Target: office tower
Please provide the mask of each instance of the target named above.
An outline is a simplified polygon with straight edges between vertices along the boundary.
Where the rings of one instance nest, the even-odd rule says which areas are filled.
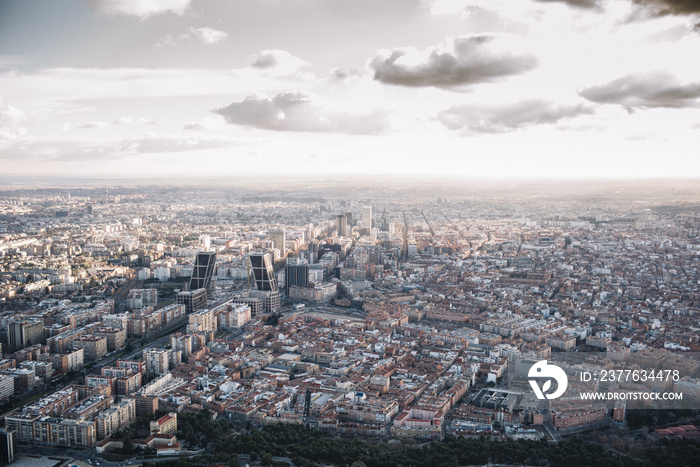
[[[363,207],[362,220],[363,228],[371,229],[372,227],[372,209],[371,205],[367,205]]]
[[[207,303],[207,289],[195,289],[197,290],[182,291],[177,294],[177,303],[185,306],[186,313],[189,314],[195,311],[206,307]]]
[[[43,325],[41,321],[13,321],[8,324],[7,330],[9,347],[11,351],[16,351],[32,345],[45,342]]]
[[[285,292],[289,297],[289,291],[291,286],[307,287],[309,283],[309,267],[307,262],[298,258],[288,258],[285,267]]]
[[[278,292],[278,287],[271,257],[269,253],[257,252],[253,252],[249,254],[250,264],[256,284],[257,289],[260,291],[269,291]]]
[[[346,221],[348,226],[352,226],[353,222],[353,213],[351,212],[347,212],[345,213]]]
[[[309,257],[309,263],[312,264],[316,263],[318,260],[319,244],[318,240],[314,240],[309,242],[307,249]]]
[[[192,275],[189,284],[189,290],[206,289],[210,287],[212,277],[214,273],[216,258],[216,252],[203,251],[196,254],[197,255]]]
[[[5,429],[0,430],[0,460],[4,463],[9,464],[13,462],[15,457],[14,453],[15,449],[15,430],[7,428],[3,428]]]
[[[273,244],[273,248],[279,249],[281,254],[283,257],[285,252],[286,236],[286,232],[283,230],[269,230],[269,236]]]
[[[348,237],[348,220],[345,214],[338,214],[336,221],[336,228],[339,237]]]

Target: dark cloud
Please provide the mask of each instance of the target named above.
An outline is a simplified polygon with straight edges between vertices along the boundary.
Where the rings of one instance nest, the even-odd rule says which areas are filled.
[[[542,3],[563,3],[576,8],[585,9],[596,9],[600,8],[599,1],[597,0],[535,0]]]
[[[640,108],[674,108],[693,107],[698,105],[700,97],[700,82],[685,84],[678,83],[677,79],[667,73],[658,72],[638,75],[629,75],[615,80],[606,84],[590,87],[579,92],[581,96],[593,102],[604,104],[618,104],[631,111]]]
[[[417,86],[451,87],[488,81],[505,76],[521,74],[535,67],[538,61],[532,55],[518,52],[503,46],[501,37],[490,35],[476,35],[456,38],[451,42],[442,46],[430,48],[421,53],[412,48],[401,48],[381,52],[369,62],[370,68],[374,70],[374,79],[384,83],[407,86]]]
[[[252,67],[257,68],[271,68],[277,65],[278,61],[274,54],[266,53],[259,53],[255,60],[251,65]]]
[[[593,113],[591,109],[583,105],[560,105],[550,101],[534,99],[511,104],[493,105],[467,105],[454,107],[440,112],[437,119],[450,130],[460,130],[470,133],[502,133],[533,125],[550,124],[556,123],[560,120],[580,115]]]
[[[270,97],[265,94],[256,94],[250,95],[241,101],[211,111],[223,116],[228,123],[270,130],[285,131],[330,132],[357,134],[371,134],[381,132],[387,125],[385,112],[373,111],[365,113],[353,113],[326,109],[314,103],[312,96],[301,92],[286,92]]]
[[[653,14],[658,16],[671,15],[685,15],[689,14],[700,13],[700,1],[696,0],[633,0],[634,3],[643,7]]]

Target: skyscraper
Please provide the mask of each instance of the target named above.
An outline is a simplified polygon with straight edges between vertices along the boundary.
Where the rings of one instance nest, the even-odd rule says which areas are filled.
[[[269,291],[278,292],[278,287],[271,257],[269,253],[257,252],[251,252],[249,255],[250,263],[255,280],[257,289],[260,291]]]
[[[337,222],[336,220],[337,225],[336,227],[338,236],[349,236],[349,231],[348,227],[347,218],[344,214],[341,214],[337,216]]]
[[[269,236],[273,243],[273,247],[279,250],[282,256],[284,256],[285,250],[286,236],[286,232],[283,230],[269,230]]]
[[[44,329],[41,321],[13,321],[8,324],[7,329],[9,350],[14,351],[19,350],[32,345],[45,342]]]
[[[13,462],[15,457],[14,450],[15,452],[15,430],[9,428],[5,428],[0,431],[0,462],[9,464]]]
[[[197,252],[197,255],[192,275],[189,284],[189,290],[206,289],[210,286],[215,267],[216,259],[216,252],[208,251]]]
[[[289,291],[291,286],[307,287],[309,283],[309,267],[307,261],[297,258],[288,258],[285,267],[285,292],[289,297]]]
[[[363,206],[362,221],[362,227],[364,228],[371,229],[372,227],[372,209],[371,205],[365,205],[367,206]]]

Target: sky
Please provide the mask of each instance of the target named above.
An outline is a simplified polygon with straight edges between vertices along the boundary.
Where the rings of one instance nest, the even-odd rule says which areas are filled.
[[[0,0],[0,171],[5,175],[139,178],[205,176],[364,174],[430,175],[472,178],[611,178],[700,177],[700,0]]]

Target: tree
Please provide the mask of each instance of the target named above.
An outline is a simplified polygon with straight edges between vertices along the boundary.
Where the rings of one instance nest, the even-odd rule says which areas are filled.
[[[132,454],[135,452],[135,448],[130,438],[126,437],[123,441],[123,447],[122,449],[125,455],[126,453],[127,455]]]
[[[260,460],[263,466],[271,466],[273,462],[273,457],[270,453],[266,452],[262,452],[260,455]]]
[[[266,324],[274,326],[277,326],[281,315],[277,313],[273,313],[267,318],[266,323]]]

